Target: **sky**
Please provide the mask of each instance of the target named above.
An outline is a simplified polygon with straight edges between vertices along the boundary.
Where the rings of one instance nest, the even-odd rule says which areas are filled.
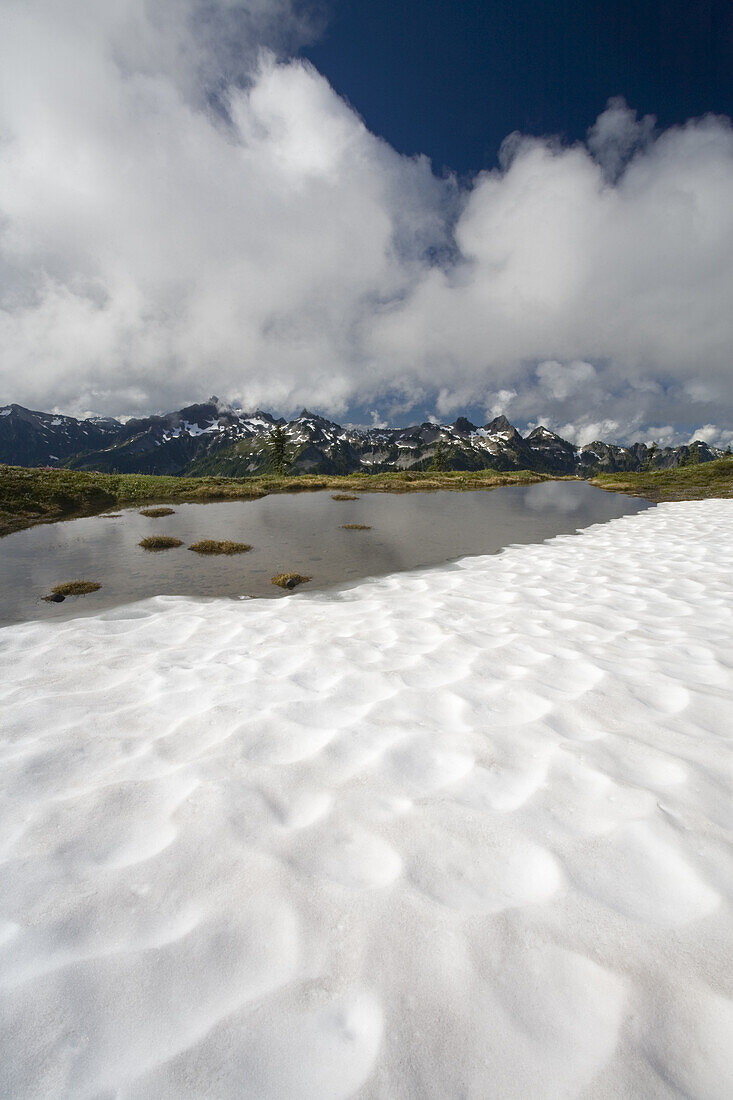
[[[137,415],[177,408],[215,393],[235,403],[288,415],[306,406],[344,422],[403,424],[466,414],[479,423],[503,412],[523,430],[542,422],[574,442],[654,440],[664,445],[699,438],[724,446],[733,440],[733,64],[733,9],[717,0],[590,4],[521,0],[492,2],[245,0],[0,0],[0,402],[74,414]]]

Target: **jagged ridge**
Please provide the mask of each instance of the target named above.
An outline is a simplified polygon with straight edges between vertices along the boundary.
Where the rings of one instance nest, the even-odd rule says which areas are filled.
[[[279,425],[287,435],[289,469],[296,473],[342,474],[357,471],[418,470],[430,467],[440,442],[446,469],[473,470],[486,468],[504,471],[527,469],[543,472],[591,476],[599,472],[632,471],[647,467],[666,468],[719,457],[722,452],[701,441],[686,447],[651,449],[641,442],[627,447],[596,441],[579,449],[541,425],[524,438],[504,415],[478,427],[462,416],[446,426],[427,422],[406,428],[346,428],[306,409],[289,423],[260,410],[248,413],[231,407],[213,396],[206,402],[163,415],[130,420],[124,424],[114,419],[92,418],[85,420],[28,410],[14,403],[0,409],[0,462],[23,466],[66,465],[72,468],[125,473],[247,476],[271,471],[270,434]]]

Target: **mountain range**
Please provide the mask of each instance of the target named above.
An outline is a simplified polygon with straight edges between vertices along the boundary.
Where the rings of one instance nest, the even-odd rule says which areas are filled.
[[[437,450],[445,469],[472,470],[490,468],[505,471],[521,469],[592,477],[595,473],[669,467],[712,460],[723,453],[701,441],[673,448],[647,447],[644,443],[622,446],[596,441],[579,448],[541,425],[523,437],[503,415],[480,427],[461,416],[447,426],[426,422],[406,428],[347,428],[305,409],[291,422],[258,410],[249,414],[212,397],[206,402],[161,415],[123,421],[100,417],[82,419],[29,410],[15,403],[0,408],[0,463],[24,466],[57,466],[106,472],[160,474],[188,476],[207,475],[249,476],[273,471],[270,435],[279,426],[286,437],[289,473],[348,473],[357,471],[420,470],[432,466]]]

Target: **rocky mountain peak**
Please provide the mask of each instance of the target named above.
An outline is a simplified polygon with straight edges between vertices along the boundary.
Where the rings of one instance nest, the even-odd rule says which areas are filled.
[[[503,432],[509,432],[517,435],[519,434],[516,429],[507,418],[504,414],[496,417],[484,426],[484,430],[488,433],[493,434],[497,434]]]
[[[483,428],[477,428],[465,417],[458,417],[451,426],[428,422],[404,428],[345,428],[305,408],[296,419],[287,422],[259,409],[252,413],[231,407],[212,394],[208,401],[169,413],[121,422],[106,418],[83,419],[32,411],[15,404],[0,406],[0,461],[15,465],[38,466],[66,463],[73,468],[138,473],[196,474],[223,473],[229,476],[245,476],[268,470],[269,454],[266,443],[276,423],[287,430],[292,453],[291,472],[346,473],[364,470],[428,469],[439,441],[449,439],[451,469],[532,469],[557,474],[640,469],[650,461],[649,451],[642,443],[624,447],[599,441],[579,449],[541,425],[524,438],[504,415],[496,417]],[[691,462],[706,462],[722,453],[702,442],[671,448],[656,448],[652,460],[655,469]]]
[[[470,434],[476,430],[476,425],[475,425],[465,417],[459,416],[453,423],[451,426],[457,434]]]
[[[543,425],[539,425],[526,437],[528,441],[558,441],[564,444],[568,445],[566,441],[561,437]]]

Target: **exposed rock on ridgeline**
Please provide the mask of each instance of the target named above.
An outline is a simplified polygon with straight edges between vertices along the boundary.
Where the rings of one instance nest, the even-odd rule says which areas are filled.
[[[283,428],[288,440],[288,471],[295,473],[345,474],[357,471],[421,470],[429,468],[439,443],[445,469],[467,470],[492,469],[503,471],[526,469],[542,472],[591,476],[597,473],[670,467],[717,458],[723,453],[703,442],[674,448],[649,448],[641,442],[625,447],[598,441],[579,448],[541,425],[523,437],[504,415],[478,427],[462,416],[447,426],[428,422],[404,428],[346,428],[304,408],[296,419],[287,422],[259,409],[248,413],[212,397],[208,401],[162,415],[121,421],[96,417],[83,420],[25,409],[17,404],[0,407],[0,462],[23,466],[65,466],[107,472],[188,475],[220,474],[239,477],[273,471],[270,435],[275,427]]]

